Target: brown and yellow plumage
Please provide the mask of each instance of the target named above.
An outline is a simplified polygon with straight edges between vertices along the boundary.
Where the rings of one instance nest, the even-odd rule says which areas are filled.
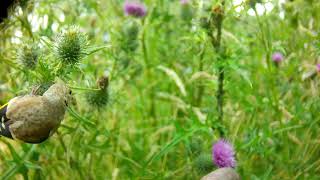
[[[41,143],[53,134],[59,126],[61,121],[63,120],[66,109],[66,107],[71,100],[71,92],[68,88],[64,83],[58,82],[60,83],[53,84],[42,96],[28,95],[14,98],[8,102],[8,104],[2,108],[2,127],[0,134],[1,135],[8,137],[12,136],[14,139],[18,139],[28,143]],[[8,136],[8,131],[10,132],[10,136]]]

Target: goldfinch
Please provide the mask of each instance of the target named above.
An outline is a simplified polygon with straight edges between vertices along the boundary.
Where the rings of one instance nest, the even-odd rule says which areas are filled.
[[[201,178],[201,180],[240,180],[240,177],[236,171],[232,168],[220,168],[212,172]]]
[[[49,137],[56,131],[64,117],[65,112],[68,105],[72,100],[72,93],[70,89],[62,82],[58,82],[49,87],[49,88],[42,96],[30,95],[16,97],[10,100],[7,104],[0,108],[1,127],[0,128],[0,136],[4,136],[9,138],[16,139],[23,141],[23,142],[36,144],[45,141]]]

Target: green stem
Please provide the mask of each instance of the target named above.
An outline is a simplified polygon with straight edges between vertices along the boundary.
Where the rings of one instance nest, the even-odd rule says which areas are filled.
[[[271,69],[270,60],[270,50],[268,41],[267,41],[265,33],[263,29],[263,25],[261,21],[257,11],[256,8],[253,8],[255,13],[255,17],[256,16],[259,27],[259,28],[261,35],[262,42],[266,51],[266,60],[267,66],[269,70]]]
[[[195,105],[197,106],[201,106],[202,100],[203,95],[205,90],[205,86],[201,84],[200,84],[198,88],[198,89]],[[205,52],[205,47],[203,48],[201,48],[199,63],[199,72],[203,71],[204,62],[203,61],[204,56]]]
[[[69,86],[70,89],[80,90],[91,91],[99,91],[102,89],[97,89],[89,88],[81,87]]]
[[[216,92],[217,105],[218,117],[218,122],[222,123],[224,114],[223,108],[224,102],[224,72],[225,70],[223,60],[221,57],[218,58],[219,63],[218,72],[218,88]],[[224,7],[225,1],[222,1],[221,6],[218,8],[222,8],[215,15],[215,24],[217,32],[215,38],[213,34],[212,32],[211,34],[211,41],[215,51],[219,56],[221,56],[221,46],[222,28],[224,16]],[[223,136],[224,136],[223,130],[219,130],[222,137]]]
[[[146,34],[145,29],[146,23],[145,25],[145,20],[143,20],[143,28],[141,40],[142,48],[143,58],[146,69],[146,73],[147,79],[148,84],[150,85],[152,81],[152,74],[150,68],[150,59],[149,59],[147,47],[145,38]],[[149,97],[151,102],[150,106],[149,111],[150,116],[154,118],[156,117],[155,108],[155,96],[153,91],[153,87],[152,86],[149,93]]]
[[[271,98],[272,105],[274,108],[275,113],[278,114],[279,112],[279,105],[277,93],[275,90],[276,85],[277,87],[276,77],[277,77],[274,70],[271,65],[271,45],[270,41],[267,37],[266,33],[264,30],[263,24],[257,11],[255,7],[254,9],[255,15],[256,16],[259,27],[259,31],[260,29],[262,43],[264,47],[266,54],[266,61],[268,69],[268,73],[271,75],[267,77],[270,77],[271,81],[271,83],[268,83],[273,87],[270,87],[271,93],[271,95],[269,95],[270,100]]]

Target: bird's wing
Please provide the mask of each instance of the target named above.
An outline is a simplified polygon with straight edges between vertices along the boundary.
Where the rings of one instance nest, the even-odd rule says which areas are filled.
[[[18,99],[14,99],[10,100],[7,109],[7,116],[9,120],[10,131],[15,139],[21,140],[25,142],[34,143],[39,143],[43,141],[49,137],[50,131],[57,123],[55,120],[55,114],[49,113],[55,108],[51,106],[47,99],[41,96],[24,96]]]
[[[0,136],[2,136],[7,137],[12,139],[12,136],[10,131],[9,130],[9,120],[6,115],[7,109],[7,104],[6,104],[0,107],[0,117],[1,121],[0,130]]]

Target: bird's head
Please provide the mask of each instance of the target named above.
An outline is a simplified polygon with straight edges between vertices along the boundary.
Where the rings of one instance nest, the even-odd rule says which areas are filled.
[[[65,105],[66,107],[70,105],[74,100],[73,98],[71,89],[63,82],[58,82],[54,84],[42,95],[46,97],[50,100],[50,101]]]

